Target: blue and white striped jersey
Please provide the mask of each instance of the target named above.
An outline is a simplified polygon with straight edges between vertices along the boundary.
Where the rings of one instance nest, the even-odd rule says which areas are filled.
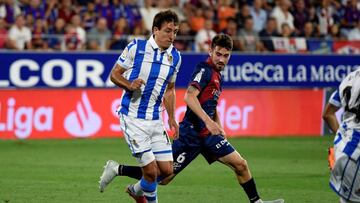
[[[342,122],[346,124],[349,128],[356,129],[360,130],[360,121],[357,121],[356,117],[356,113],[353,111],[360,111],[360,69],[357,69],[345,77],[341,83],[336,91],[330,96],[329,103],[330,103],[340,108],[344,108],[344,112],[342,118]]]
[[[130,81],[140,78],[144,80],[146,84],[141,87],[142,90],[130,92],[124,90],[121,101],[121,105],[118,109],[117,112],[133,117],[151,120],[158,120],[161,116],[163,95],[169,82],[175,82],[178,71],[181,64],[181,57],[180,52],[176,50],[176,48],[171,45],[167,50],[161,51],[154,39],[152,35],[148,40],[139,40],[141,39],[134,40],[126,47],[118,59],[116,63],[127,70],[124,73],[124,77]]]
[[[339,86],[338,90],[333,93],[329,101],[332,104],[340,108],[344,108],[344,112],[342,116],[342,121],[336,136],[334,140],[334,145],[343,152],[355,160],[360,160],[360,121],[359,117],[360,113],[360,68],[347,75],[344,79]]]

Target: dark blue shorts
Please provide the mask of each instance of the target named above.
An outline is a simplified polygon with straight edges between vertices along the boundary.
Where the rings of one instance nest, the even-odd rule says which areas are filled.
[[[174,173],[176,174],[181,171],[200,154],[202,154],[209,164],[210,164],[222,157],[227,155],[235,151],[231,144],[221,135],[211,135],[204,137],[200,137],[199,133],[192,129],[190,126],[180,125],[180,134],[178,139],[174,140],[172,146],[174,162]]]

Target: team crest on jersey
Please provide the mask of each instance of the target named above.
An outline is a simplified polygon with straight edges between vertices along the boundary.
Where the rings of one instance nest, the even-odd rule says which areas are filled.
[[[171,66],[173,63],[173,56],[172,55],[168,55],[168,61]]]

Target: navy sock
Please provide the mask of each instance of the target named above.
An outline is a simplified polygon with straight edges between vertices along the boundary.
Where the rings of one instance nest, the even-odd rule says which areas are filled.
[[[254,179],[252,177],[250,180],[240,185],[243,187],[243,188],[249,199],[251,203],[253,203],[260,199],[260,198],[257,191]]]
[[[142,178],[142,172],[141,167],[135,166],[119,165],[118,172],[119,176],[127,176],[131,178],[133,178],[139,180]]]

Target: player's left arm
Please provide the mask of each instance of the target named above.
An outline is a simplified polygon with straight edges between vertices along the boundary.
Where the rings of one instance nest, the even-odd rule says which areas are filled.
[[[173,130],[175,130],[174,138],[177,139],[179,135],[179,127],[176,121],[175,117],[176,99],[175,86],[175,82],[170,82],[168,85],[164,94],[164,104],[169,117],[168,124],[169,122],[169,127]]]
[[[339,124],[335,114],[339,109],[340,108],[330,103],[327,103],[324,110],[322,117],[325,122],[327,123],[329,127],[332,131],[332,132],[336,133],[339,127]]]

